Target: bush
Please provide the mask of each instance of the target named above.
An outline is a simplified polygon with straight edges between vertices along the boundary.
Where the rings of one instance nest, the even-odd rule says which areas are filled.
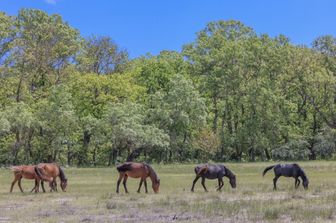
[[[276,148],[272,150],[272,158],[275,160],[307,160],[310,154],[309,147],[310,146],[308,142],[304,140],[293,140],[286,144]]]
[[[315,143],[313,147],[313,149],[317,156],[318,156],[323,159],[332,158],[334,153],[336,152],[336,131],[332,129],[325,129],[322,134],[318,135],[315,139]]]

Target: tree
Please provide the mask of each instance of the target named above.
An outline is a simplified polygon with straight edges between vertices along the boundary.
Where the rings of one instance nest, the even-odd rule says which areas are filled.
[[[4,65],[6,65],[8,54],[10,50],[11,46],[11,42],[13,41],[14,32],[13,28],[13,19],[9,16],[2,12],[0,12],[0,76],[4,76]]]
[[[163,51],[157,56],[141,57],[136,59],[130,63],[129,69],[134,71],[134,75],[136,79],[140,84],[146,88],[147,94],[153,94],[159,91],[167,91],[168,86],[171,78],[173,78],[176,74],[187,75],[189,74],[189,69],[188,65],[181,54],[173,51]]]
[[[168,135],[161,129],[160,129],[155,125],[146,122],[147,112],[144,106],[134,103],[119,103],[115,104],[111,104],[106,112],[104,119],[106,124],[104,128],[108,131],[106,135],[111,141],[112,146],[109,157],[108,164],[109,166],[119,156],[126,153],[129,158],[133,151],[138,150],[143,151],[146,155],[151,149],[156,147],[165,148],[169,145]]]
[[[205,124],[207,114],[206,112],[205,101],[194,87],[192,82],[181,75],[175,75],[169,82],[167,87],[168,91],[167,92],[161,91],[156,92],[152,97],[149,106],[151,109],[149,115],[149,122],[154,123],[158,123],[158,126],[163,129],[169,134],[171,150],[169,152],[169,156],[170,162],[173,158],[173,152],[177,159],[183,159],[184,158],[177,155],[183,156],[183,148],[189,147],[186,145],[191,145],[191,140],[194,133],[199,131]],[[181,154],[176,154],[177,151]]]
[[[27,84],[32,93],[36,92],[39,88],[44,88],[61,83],[65,75],[65,69],[69,64],[71,59],[77,51],[79,46],[79,35],[78,31],[72,28],[66,23],[62,19],[59,15],[50,15],[40,10],[22,9],[14,20],[15,34],[11,49],[8,58],[10,61],[9,65],[12,69],[11,74],[19,76],[19,81],[17,89],[17,101],[21,101],[21,90],[23,85]]]
[[[93,36],[84,41],[79,55],[76,57],[78,69],[82,72],[87,73],[104,74],[108,74],[119,73],[123,71],[128,61],[128,54],[126,50],[119,49],[119,46],[113,42],[111,38],[106,36]]]
[[[38,117],[38,125],[36,129],[36,138],[38,142],[36,146],[38,149],[38,155],[36,155],[36,159],[40,161],[55,162],[56,160],[65,161],[69,164],[71,164],[73,159],[76,154],[74,154],[73,147],[80,135],[78,117],[77,117],[73,106],[71,102],[71,95],[64,85],[60,85],[54,89],[53,88],[52,94],[47,98],[38,102],[36,106],[36,117]]]

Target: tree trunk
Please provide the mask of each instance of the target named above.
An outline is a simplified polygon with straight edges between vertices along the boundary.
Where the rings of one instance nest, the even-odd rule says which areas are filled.
[[[217,128],[218,116],[218,110],[217,99],[217,95],[215,94],[213,98],[214,115],[213,124],[213,131],[216,135],[217,132]]]

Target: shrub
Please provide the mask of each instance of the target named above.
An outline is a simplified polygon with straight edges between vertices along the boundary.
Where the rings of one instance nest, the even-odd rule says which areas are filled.
[[[307,160],[310,154],[309,147],[310,146],[308,142],[304,140],[293,140],[288,143],[276,148],[272,150],[272,158],[275,160]]]

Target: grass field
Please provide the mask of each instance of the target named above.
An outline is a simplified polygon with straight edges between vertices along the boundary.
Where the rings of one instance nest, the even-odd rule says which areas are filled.
[[[16,185],[13,193],[9,193],[10,184],[14,175],[7,169],[0,169],[0,222],[155,222],[293,222],[336,222],[336,162],[322,162],[305,162],[299,163],[304,169],[310,181],[309,188],[306,192],[300,184],[300,189],[294,190],[294,178],[280,178],[278,182],[278,191],[273,192],[272,187],[273,170],[263,178],[261,174],[262,170],[272,163],[256,163],[226,164],[237,176],[237,188],[232,190],[226,177],[224,181],[224,190],[216,193],[217,180],[206,181],[209,192],[205,193],[199,181],[196,185],[194,194],[189,191],[194,177],[193,165],[153,165],[161,180],[160,194],[154,194],[150,187],[150,194],[145,194],[143,189],[141,194],[136,193],[139,179],[128,179],[128,188],[131,194],[125,194],[121,184],[121,194],[115,194],[117,175],[115,168],[65,168],[69,183],[67,192],[40,193],[36,194],[27,192],[33,187],[33,181],[23,180],[23,186],[26,192],[22,194]]]

